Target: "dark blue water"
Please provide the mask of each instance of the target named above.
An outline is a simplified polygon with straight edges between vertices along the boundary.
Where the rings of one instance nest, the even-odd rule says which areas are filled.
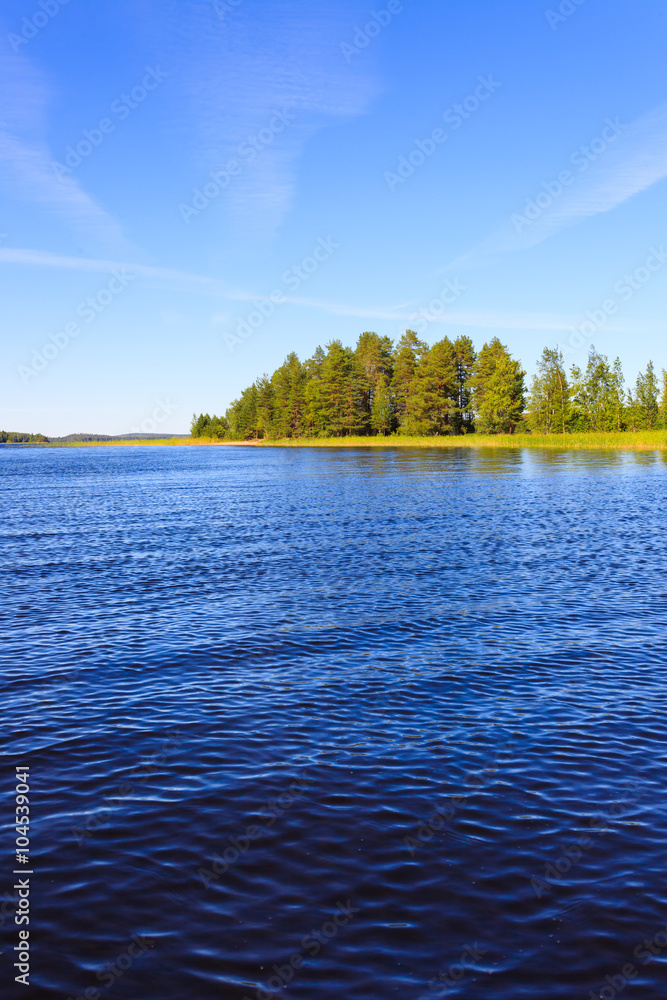
[[[265,1000],[273,996],[319,1000],[586,998],[660,998],[667,993],[667,611],[666,464],[660,456],[585,453],[102,448],[0,450],[3,776],[0,797],[3,912],[1,972],[7,995],[120,1000]],[[13,983],[13,776],[15,764],[30,764],[33,867],[30,921],[33,987]]]

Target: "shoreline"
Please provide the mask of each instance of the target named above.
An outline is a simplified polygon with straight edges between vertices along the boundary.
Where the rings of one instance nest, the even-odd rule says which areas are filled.
[[[667,430],[651,431],[554,435],[497,435],[493,436],[471,435],[456,437],[444,437],[412,438],[396,436],[382,437],[363,437],[230,441],[211,439],[168,439],[9,445],[15,447],[90,448],[99,447],[216,447],[362,449],[459,449],[463,448],[566,451],[594,450],[611,451],[650,451],[667,452]]]

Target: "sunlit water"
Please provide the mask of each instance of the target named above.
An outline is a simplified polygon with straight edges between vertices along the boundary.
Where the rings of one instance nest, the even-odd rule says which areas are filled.
[[[665,462],[651,454],[165,448],[58,450],[0,448],[3,773],[0,818],[3,824],[3,892],[12,892],[13,765],[30,764],[33,819],[32,976],[39,997],[83,997],[86,990],[122,1000],[265,1000],[272,994],[306,1000],[589,998],[590,992],[658,1000],[667,981],[667,811]],[[3,980],[12,984],[13,909],[6,906],[3,931]],[[627,964],[637,973],[622,987]]]

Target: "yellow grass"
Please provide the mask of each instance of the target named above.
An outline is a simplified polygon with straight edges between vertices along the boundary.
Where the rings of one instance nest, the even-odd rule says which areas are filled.
[[[510,448],[515,449],[530,448],[556,450],[623,450],[644,451],[667,450],[667,431],[645,431],[633,433],[589,433],[558,435],[508,435],[486,436],[474,434],[452,437],[433,437],[415,438],[395,436],[370,438],[366,437],[333,438],[304,440],[260,441],[259,447],[303,447],[426,448]]]
[[[588,433],[557,435],[528,435],[524,434],[488,436],[475,434],[453,437],[403,437],[396,435],[385,437],[354,437],[311,439],[296,439],[235,442],[191,438],[68,443],[65,447],[101,447],[208,446],[316,448],[363,448],[376,449],[399,448],[439,449],[464,448],[492,448],[568,450],[606,450],[667,451],[667,430],[617,433]]]

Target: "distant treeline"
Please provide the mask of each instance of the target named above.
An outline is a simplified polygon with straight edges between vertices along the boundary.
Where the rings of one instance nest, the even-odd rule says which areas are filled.
[[[49,438],[41,434],[32,434],[1,431],[0,436],[0,444],[20,444],[39,443],[54,444],[105,443],[117,441],[122,442],[126,441],[160,439],[187,438],[187,435],[137,433],[139,434],[111,435],[106,435],[79,433],[71,434],[66,436]]]
[[[32,434],[17,432],[7,432],[3,430],[0,433],[0,444],[4,444],[8,443],[13,444],[36,443],[48,443],[49,439],[41,434]]]
[[[591,346],[586,368],[573,365],[567,373],[561,350],[545,348],[529,391],[525,385],[525,372],[497,337],[485,344],[478,353],[469,337],[446,338],[430,347],[409,330],[394,347],[390,338],[371,333],[362,334],[354,351],[335,339],[303,363],[293,352],[272,376],[265,375],[244,391],[222,417],[203,415],[192,417],[192,437],[233,440],[303,438],[399,434],[409,436],[457,435],[466,433],[501,434],[524,432],[546,434],[667,428],[667,373],[663,369],[661,387],[651,362],[631,390],[626,388],[619,359],[612,364]]]

